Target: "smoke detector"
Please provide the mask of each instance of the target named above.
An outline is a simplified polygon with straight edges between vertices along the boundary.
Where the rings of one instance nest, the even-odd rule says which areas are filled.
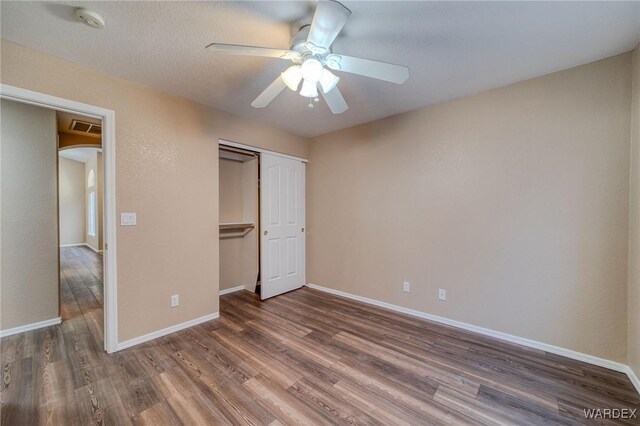
[[[75,15],[78,20],[93,28],[98,29],[104,28],[105,24],[104,18],[98,13],[94,11],[88,9],[82,8],[76,8],[75,11]]]

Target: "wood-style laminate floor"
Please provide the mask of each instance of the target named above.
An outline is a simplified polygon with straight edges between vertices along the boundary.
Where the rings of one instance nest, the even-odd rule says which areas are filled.
[[[102,313],[101,258],[86,248],[69,248],[62,251],[62,325],[2,339],[1,425],[59,424],[64,425],[113,424],[381,424],[615,424],[607,421],[591,422],[584,419],[583,408],[640,408],[640,397],[625,375],[569,359],[387,311],[305,288],[262,302],[249,292],[239,292],[221,297],[221,318],[109,356],[102,351]],[[638,419],[618,423],[638,424]]]

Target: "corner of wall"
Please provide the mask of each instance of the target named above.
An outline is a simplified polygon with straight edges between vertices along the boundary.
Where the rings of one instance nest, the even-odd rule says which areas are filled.
[[[636,376],[640,376],[640,42],[635,48],[633,52],[631,124],[630,159],[629,232],[628,285],[628,362],[629,366]]]

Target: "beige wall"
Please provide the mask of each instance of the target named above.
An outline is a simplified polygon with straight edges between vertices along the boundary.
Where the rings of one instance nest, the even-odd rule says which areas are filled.
[[[103,250],[103,200],[103,180],[102,153],[96,150],[91,157],[85,164],[84,180],[85,186],[85,208],[88,213],[89,194],[93,191],[96,191],[97,201],[97,227],[95,236],[89,236],[88,229],[89,218],[87,216],[87,226],[85,229],[85,239],[87,244],[95,250],[99,251]],[[95,177],[95,184],[89,188],[88,183],[88,176],[92,169]]]
[[[238,222],[242,221],[243,209],[242,184],[243,162],[220,158],[219,163],[219,199],[220,223],[233,222]]]
[[[435,106],[318,137],[311,145],[308,169],[307,214],[307,274],[309,282],[624,363],[627,357],[627,273],[631,55],[623,55],[530,80],[468,98]],[[447,289],[448,301],[438,301],[437,289]],[[402,293],[402,281],[412,282],[412,293]]]
[[[58,170],[59,179],[58,183],[59,187],[59,209],[60,245],[79,244],[85,244],[85,218],[86,212],[85,199],[85,163],[63,157],[59,157]]]
[[[117,227],[118,260],[118,280],[119,340],[123,341],[218,311],[219,268],[218,207],[218,152],[217,143],[219,138],[262,147],[270,150],[306,157],[308,152],[308,141],[303,138],[180,98],[173,96],[3,40],[0,52],[0,78],[3,83],[116,110],[116,138],[117,212],[137,212],[137,226]],[[180,307],[170,309],[170,297],[180,293]]]
[[[59,317],[58,300],[58,223],[56,130],[55,111],[5,100],[0,100],[2,123],[0,127],[0,203],[2,207],[0,245],[0,329],[5,330]]]
[[[630,230],[629,253],[629,328],[628,332],[629,340],[629,365],[640,378],[640,43],[633,52],[633,76],[632,91],[633,95],[632,106],[632,129],[630,205]]]
[[[243,163],[236,161],[221,158],[219,164],[219,183],[220,223],[241,222],[243,211],[242,183]],[[220,236],[220,290],[236,287],[243,284],[243,240],[242,233],[225,231]]]

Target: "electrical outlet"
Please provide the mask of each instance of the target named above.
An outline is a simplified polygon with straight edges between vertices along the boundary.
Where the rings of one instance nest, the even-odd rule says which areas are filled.
[[[179,304],[179,295],[175,295],[171,296],[171,307],[177,307]]]
[[[403,285],[403,291],[407,293],[409,293],[411,289],[411,284],[408,282],[404,282]]]
[[[442,289],[439,289],[438,296],[440,301],[446,301],[447,297],[446,294],[446,290]]]

